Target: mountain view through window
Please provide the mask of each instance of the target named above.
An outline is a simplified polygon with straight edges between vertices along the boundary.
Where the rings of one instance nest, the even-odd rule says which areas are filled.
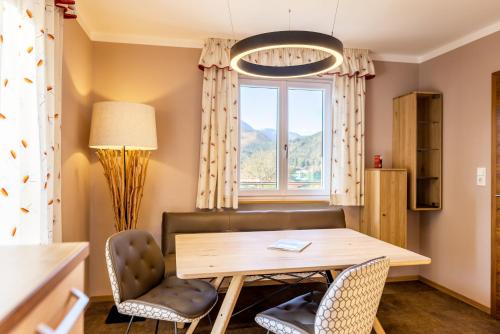
[[[286,179],[286,189],[291,190],[311,190],[323,188],[323,151],[324,93],[323,89],[286,88],[284,92],[280,92],[280,87],[246,86],[241,86],[240,93],[240,148],[240,190],[278,190],[280,183],[279,179],[281,170],[286,169],[281,175]],[[280,166],[280,152],[284,155],[283,166]],[[280,139],[280,131],[284,131],[288,134]],[[281,101],[286,101],[287,110],[281,106]],[[281,99],[281,94],[286,94],[285,98]],[[281,151],[278,147],[285,148]]]

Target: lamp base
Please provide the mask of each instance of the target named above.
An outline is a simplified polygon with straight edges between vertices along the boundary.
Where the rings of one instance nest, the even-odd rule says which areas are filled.
[[[138,150],[126,150],[125,148],[121,150],[111,149],[98,149],[97,154],[104,170],[104,172],[112,198],[115,221],[115,231],[121,231],[136,228],[139,210],[143,194],[144,185],[150,156],[150,151]]]

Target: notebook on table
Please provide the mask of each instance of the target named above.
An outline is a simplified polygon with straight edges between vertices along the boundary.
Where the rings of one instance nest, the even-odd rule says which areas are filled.
[[[281,239],[267,247],[270,249],[274,249],[287,251],[300,252],[312,243],[310,241],[306,241],[291,239]]]

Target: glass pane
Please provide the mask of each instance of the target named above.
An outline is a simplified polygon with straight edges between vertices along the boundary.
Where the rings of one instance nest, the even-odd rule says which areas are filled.
[[[289,144],[288,165],[288,190],[298,190],[321,189],[323,177],[323,111],[324,91],[320,89],[307,89],[292,88],[288,90],[288,140]]]
[[[240,93],[240,189],[245,190],[278,190],[277,153],[277,125],[279,102],[279,91],[278,87],[240,86]]]

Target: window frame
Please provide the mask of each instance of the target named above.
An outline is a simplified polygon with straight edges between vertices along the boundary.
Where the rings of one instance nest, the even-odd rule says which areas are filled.
[[[275,80],[259,78],[250,78],[245,76],[239,78],[238,92],[240,93],[242,86],[277,88],[278,94],[277,137],[277,183],[278,189],[274,190],[247,190],[239,188],[239,198],[244,201],[303,200],[325,200],[329,198],[330,192],[330,165],[332,138],[332,85],[331,80],[320,78],[306,79],[302,78],[298,79],[293,79]],[[323,98],[323,146],[322,189],[296,190],[292,190],[288,189],[288,159],[285,144],[289,147],[288,136],[289,121],[288,120],[288,90],[291,89],[320,89],[324,91]],[[239,123],[239,133],[241,133],[241,102],[238,107]],[[240,187],[240,164],[238,170],[238,187]],[[238,138],[240,149],[241,147],[241,134]],[[238,152],[238,161],[240,161],[241,148]]]

